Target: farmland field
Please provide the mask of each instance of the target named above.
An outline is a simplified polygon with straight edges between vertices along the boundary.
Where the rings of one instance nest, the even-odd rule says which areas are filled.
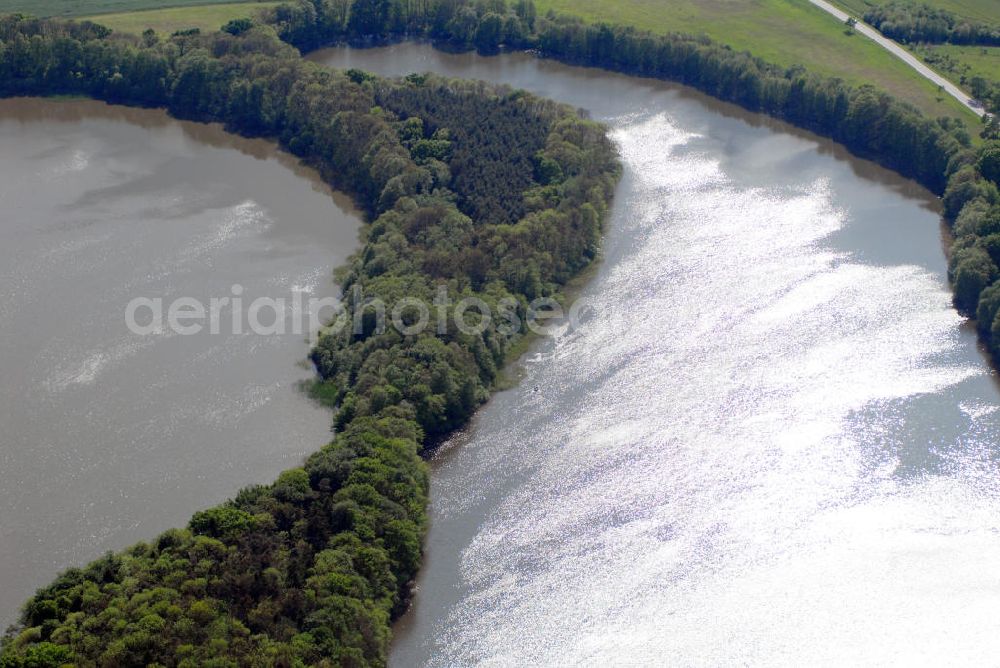
[[[119,32],[142,33],[145,29],[150,28],[161,34],[170,34],[176,31],[191,28],[198,28],[204,32],[217,30],[232,19],[251,16],[262,8],[276,5],[279,2],[263,2],[259,3],[232,3],[194,7],[172,8],[98,15],[87,17]]]
[[[922,58],[938,56],[950,58],[953,64],[949,67],[933,62],[933,66],[950,77],[957,80],[962,75],[969,79],[977,76],[995,80],[1000,78],[1000,47],[963,46],[948,44],[942,45],[930,45],[917,47],[913,50]]]
[[[5,13],[21,12],[40,17],[58,16],[71,17],[80,17],[101,14],[109,14],[175,7],[192,7],[216,4],[209,0],[0,0],[0,14]],[[253,0],[243,0],[243,4],[255,4]]]

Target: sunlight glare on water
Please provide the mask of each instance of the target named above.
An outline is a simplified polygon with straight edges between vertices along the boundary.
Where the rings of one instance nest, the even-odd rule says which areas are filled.
[[[391,663],[396,666],[663,666],[961,665],[995,663],[1000,647],[996,610],[1000,607],[1000,499],[998,387],[970,328],[950,305],[937,202],[925,191],[818,138],[665,83],[563,65],[516,53],[493,58],[440,53],[423,44],[367,50],[331,49],[311,56],[322,63],[398,75],[417,70],[505,83],[582,108],[611,127],[625,167],[605,239],[604,260],[584,292],[595,308],[578,332],[536,346],[519,388],[496,396],[466,433],[453,439],[435,456],[426,561],[411,612],[397,624]]]
[[[745,188],[732,184],[711,155],[681,150],[693,139],[660,114],[617,126],[613,134],[628,168],[626,196],[613,223],[631,248],[611,258],[588,294],[594,313],[580,330],[539,353],[529,364],[524,387],[540,386],[539,394],[519,390],[502,409],[517,420],[484,419],[466,442],[447,453],[434,489],[435,521],[445,523],[489,499],[481,526],[457,557],[458,601],[436,625],[432,665],[813,664],[923,660],[934,662],[974,661],[1000,650],[992,614],[1000,592],[994,566],[1000,560],[999,507],[990,448],[998,435],[993,411],[962,413],[970,427],[915,471],[893,429],[905,423],[914,397],[939,394],[986,373],[983,366],[955,356],[960,320],[939,277],[913,265],[872,266],[823,243],[848,217],[824,178],[781,187]]]

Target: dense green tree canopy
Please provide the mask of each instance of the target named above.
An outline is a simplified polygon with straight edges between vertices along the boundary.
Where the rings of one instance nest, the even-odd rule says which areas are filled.
[[[979,170],[983,177],[991,181],[995,184],[1000,185],[1000,141],[992,141],[982,148],[980,153],[977,165]]]
[[[917,42],[967,44],[1000,45],[1000,26],[992,25],[964,19],[944,9],[908,0],[894,0],[888,3],[871,6],[864,14],[865,21],[873,25],[890,38],[906,43]]]

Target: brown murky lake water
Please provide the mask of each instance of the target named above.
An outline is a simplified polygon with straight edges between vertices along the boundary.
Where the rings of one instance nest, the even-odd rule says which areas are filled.
[[[307,335],[258,336],[220,325],[218,336],[135,336],[125,325],[125,306],[135,297],[207,300],[232,296],[232,286],[241,285],[246,304],[258,296],[279,298],[336,296],[330,272],[357,247],[360,218],[347,199],[333,194],[316,176],[265,142],[235,138],[216,127],[174,121],[161,112],[110,107],[93,101],[0,100],[0,624],[12,622],[20,602],[62,570],[186,522],[193,512],[226,499],[247,484],[268,482],[329,440],[330,414],[312,404],[296,387],[311,374],[300,362],[308,355]]]

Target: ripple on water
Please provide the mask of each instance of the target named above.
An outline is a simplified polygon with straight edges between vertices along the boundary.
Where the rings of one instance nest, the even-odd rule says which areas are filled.
[[[825,246],[825,239],[848,224],[850,215],[826,178],[781,187],[745,188],[730,181],[715,159],[688,146],[698,136],[679,131],[661,114],[615,129],[631,189],[613,224],[629,250],[611,259],[588,294],[594,312],[579,331],[529,363],[525,389],[499,402],[517,421],[486,413],[468,443],[444,458],[435,480],[434,522],[457,523],[464,514],[486,513],[455,561],[459,578],[454,603],[435,625],[432,665],[779,664],[972,660],[1000,647],[989,618],[1000,592],[1000,582],[991,574],[1000,554],[995,465],[979,444],[997,441],[996,406],[979,400],[959,404],[950,392],[984,375],[984,366],[958,354],[960,320],[939,277],[916,265],[871,266]],[[967,428],[935,445],[938,453],[913,452],[911,425],[922,416],[924,397],[941,397]]]
[[[288,297],[291,284],[310,289],[320,298],[337,294],[328,276],[356,248],[359,219],[345,201],[334,201],[311,172],[293,168],[264,143],[225,135],[222,129],[170,120],[163,112],[121,109],[100,104],[21,99],[0,101],[0,199],[7,214],[0,222],[0,483],[0,627],[13,622],[19,604],[65,569],[184,523],[197,510],[216,504],[246,485],[267,482],[328,441],[330,416],[297,391],[296,384],[310,373],[298,364],[308,353],[306,333],[269,336],[235,335],[224,317],[220,334],[139,336],[127,330],[126,307],[134,298],[163,299],[165,321],[174,298],[189,297],[209,305],[211,299],[231,296],[235,283],[243,287],[246,306],[258,297]],[[153,317],[143,309],[136,317],[141,325]]]

